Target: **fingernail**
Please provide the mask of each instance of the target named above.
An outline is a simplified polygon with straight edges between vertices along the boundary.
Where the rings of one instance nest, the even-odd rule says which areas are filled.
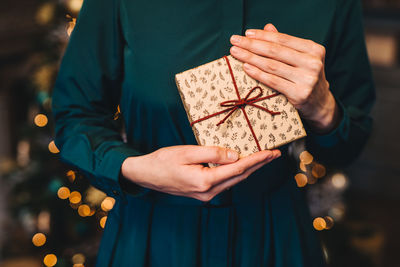
[[[245,35],[249,37],[254,37],[255,35],[255,31],[253,30],[246,30]]]
[[[244,69],[249,70],[250,70],[250,65],[248,63],[244,63],[243,66]]]
[[[240,52],[238,47],[234,46],[232,46],[231,49],[231,53],[232,53],[236,54]]]
[[[233,150],[228,150],[227,155],[228,159],[231,160],[235,161],[238,160],[239,156],[238,152],[237,152]]]
[[[241,36],[237,35],[232,35],[231,38],[231,42],[235,44],[238,44],[240,42],[241,38]]]

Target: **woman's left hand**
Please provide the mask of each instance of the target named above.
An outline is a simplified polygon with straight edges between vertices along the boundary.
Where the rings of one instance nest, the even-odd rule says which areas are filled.
[[[263,30],[252,29],[246,31],[246,36],[232,35],[231,40],[232,46],[230,51],[233,56],[244,63],[243,67],[246,73],[253,78],[285,95],[292,104],[299,110],[300,114],[316,132],[323,134],[328,132],[335,128],[339,120],[340,114],[338,106],[329,88],[329,84],[325,76],[324,66],[325,60],[325,47],[310,40],[303,39],[278,32],[272,24],[267,24]]]

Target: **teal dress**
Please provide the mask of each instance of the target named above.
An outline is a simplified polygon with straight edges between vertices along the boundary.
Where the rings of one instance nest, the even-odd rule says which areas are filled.
[[[54,88],[52,104],[55,123],[55,142],[60,151],[61,160],[73,166],[85,174],[92,184],[117,200],[108,217],[97,258],[97,267],[110,266],[183,266],[276,266],[324,266],[320,243],[314,229],[302,188],[298,188],[293,178],[296,168],[288,152],[288,146],[281,147],[282,156],[252,174],[248,179],[221,193],[208,202],[163,193],[128,182],[120,177],[120,166],[127,157],[147,154],[162,147],[186,144],[197,144],[174,81],[175,74],[229,54],[231,34],[242,34],[249,28],[261,28],[268,22],[273,23],[279,31],[323,44],[327,48],[326,71],[331,89],[341,108],[341,119],[337,128],[325,135],[317,135],[305,125],[308,133],[306,140],[307,148],[317,160],[333,168],[344,166],[353,160],[362,149],[371,129],[370,111],[375,95],[364,39],[360,4],[358,0],[276,0],[173,0],[169,1],[151,0],[144,1],[124,0],[85,0],[61,62]],[[112,119],[119,103],[127,136],[125,141],[121,136],[117,122]]]

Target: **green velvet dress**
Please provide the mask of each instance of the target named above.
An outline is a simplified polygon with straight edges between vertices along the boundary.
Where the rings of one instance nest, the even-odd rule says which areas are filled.
[[[341,121],[337,128],[325,135],[316,135],[305,124],[308,135],[306,139],[307,148],[317,160],[331,168],[345,166],[359,154],[370,132],[371,122],[369,114],[375,95],[364,39],[360,4],[358,0],[248,0],[173,0],[169,1],[151,0],[142,1],[126,0],[85,0],[61,62],[53,93],[53,111],[56,124],[55,142],[60,150],[61,160],[72,165],[86,175],[92,184],[117,200],[114,208],[110,211],[98,253],[97,266],[164,266],[250,266],[324,266],[324,261],[319,240],[314,229],[302,188],[298,188],[293,178],[296,168],[288,152],[288,145],[281,147],[282,156],[254,173],[244,181],[206,202],[190,198],[170,195],[129,183],[120,178],[120,167],[125,158],[149,153],[162,147],[186,144],[197,144],[174,81],[175,74],[229,54],[231,34],[242,34],[249,28],[262,28],[268,22],[273,23],[279,31],[323,44],[327,49],[326,72],[330,87],[341,108]],[[112,119],[118,104],[120,104],[127,140],[121,137],[118,122]]]

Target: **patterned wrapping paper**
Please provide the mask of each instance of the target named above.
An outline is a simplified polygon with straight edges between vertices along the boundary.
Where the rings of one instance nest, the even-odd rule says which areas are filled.
[[[195,121],[228,108],[220,105],[222,101],[239,100],[229,68],[230,66],[236,83],[239,94],[242,99],[249,93],[248,99],[254,98],[261,90],[255,89],[251,92],[254,87],[258,86],[262,89],[262,97],[278,93],[277,92],[252,78],[244,72],[242,62],[229,55],[175,75],[175,80],[189,120],[191,124]],[[307,135],[297,111],[284,95],[279,94],[270,98],[252,103],[263,107],[273,112],[280,112],[279,114],[273,115],[263,109],[250,105],[245,105],[244,109],[251,124],[261,149],[273,149]],[[238,108],[222,123],[218,127],[217,124],[228,115],[229,111],[211,117],[199,122],[194,123],[192,127],[198,144],[209,146],[220,146],[233,149],[240,153],[240,158],[249,155],[259,150],[256,142],[241,108]],[[226,59],[229,59],[229,67]],[[215,164],[208,164],[214,167]]]

